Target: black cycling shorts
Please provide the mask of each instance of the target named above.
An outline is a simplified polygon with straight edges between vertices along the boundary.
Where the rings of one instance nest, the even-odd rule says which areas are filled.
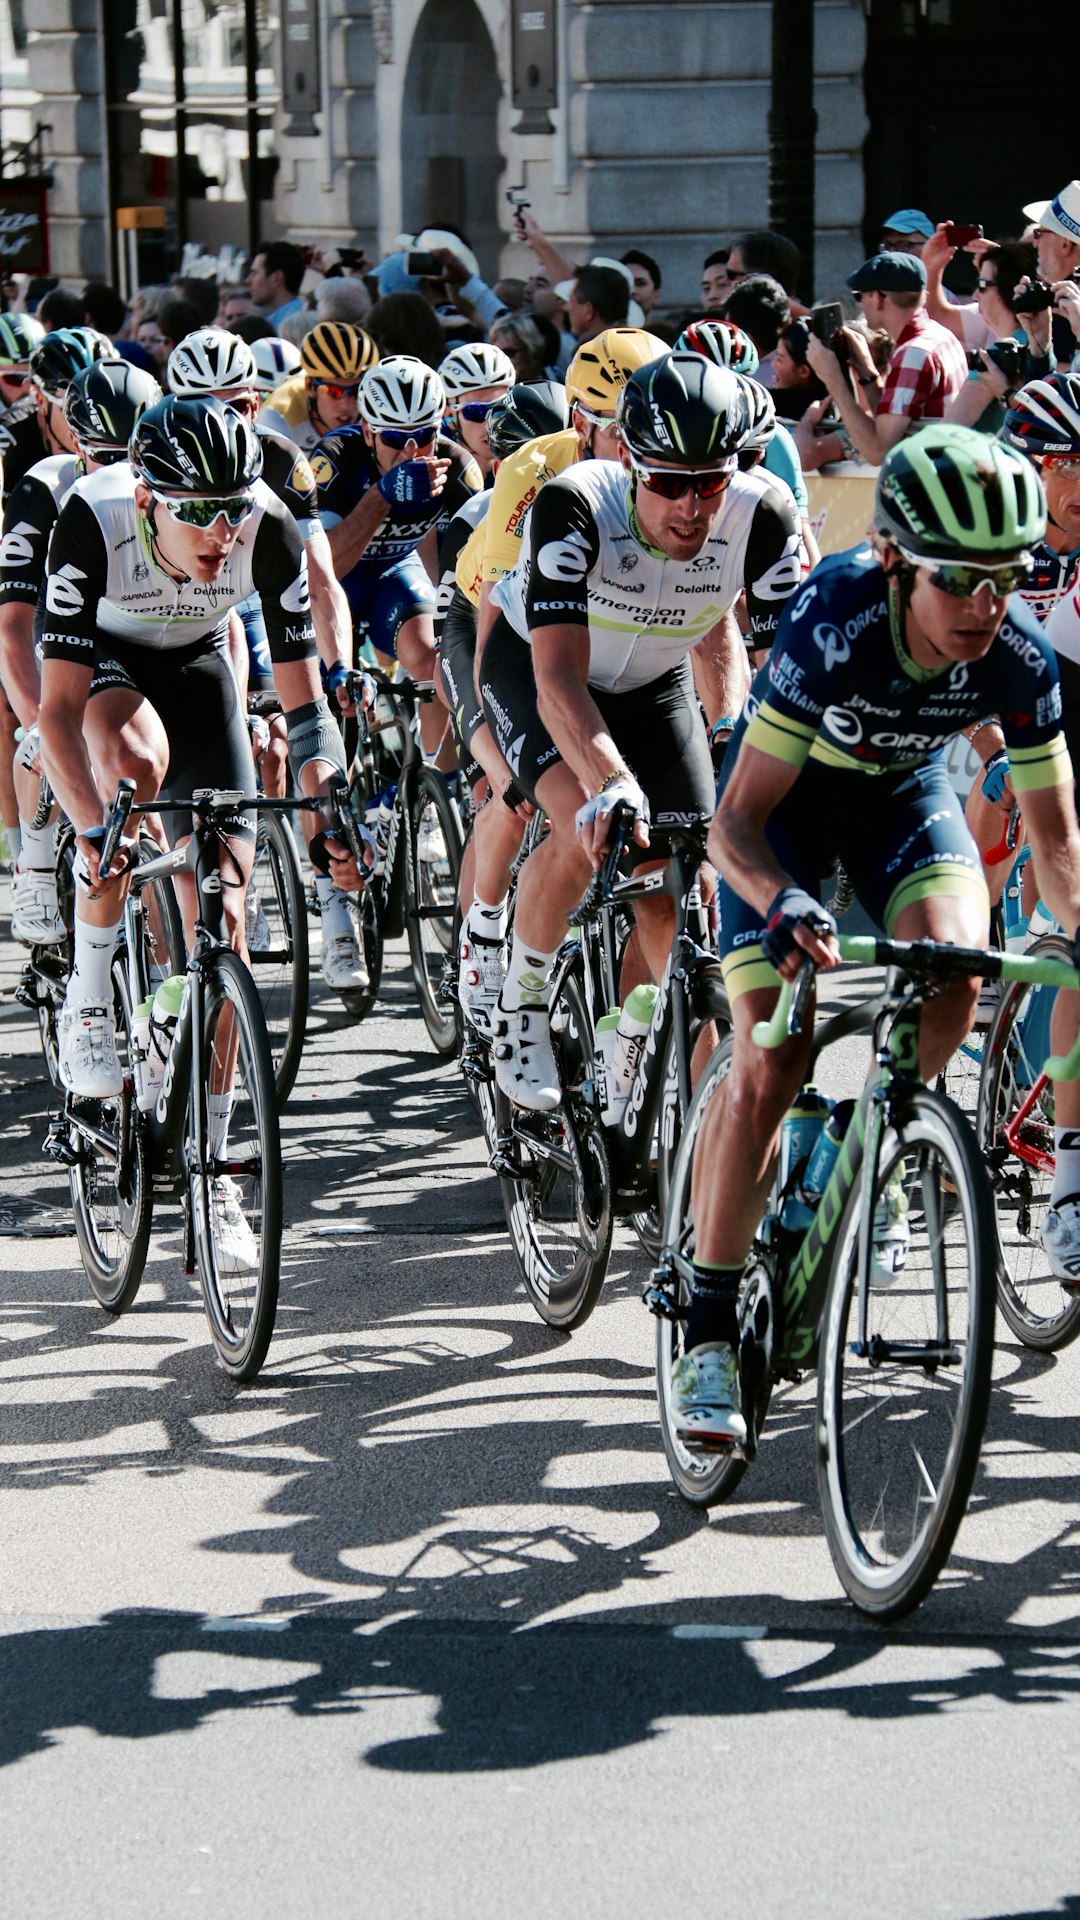
[[[437,649],[438,668],[449,705],[452,729],[461,769],[471,788],[483,777],[483,769],[471,754],[471,742],[478,728],[485,723],[485,717],[475,690],[476,609],[460,588],[455,587],[443,623]]]
[[[161,798],[188,799],[198,788],[218,788],[253,793],[258,788],[250,735],[232,669],[226,638],[202,639],[188,647],[163,650],[144,648],[110,638],[96,648],[90,697],[121,687],[139,693],[154,708],[165,730],[171,754]],[[237,813],[222,824],[227,834],[255,841],[254,816]],[[191,830],[190,815],[164,815],[163,821],[171,843],[184,838]]]
[[[610,692],[592,685],[588,688],[612,737],[647,796],[653,821],[661,825],[667,815],[692,813],[708,819],[713,815],[715,781],[705,724],[695,690],[689,656],[647,685],[624,692]],[[501,614],[493,626],[484,653],[481,690],[486,718],[517,785],[536,804],[536,781],[562,758],[539,720],[531,650]]]

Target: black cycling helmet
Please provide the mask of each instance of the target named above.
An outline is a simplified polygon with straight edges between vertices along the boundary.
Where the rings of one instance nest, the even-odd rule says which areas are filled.
[[[633,457],[644,464],[659,461],[696,469],[716,468],[735,456],[745,442],[750,426],[746,401],[736,375],[695,352],[671,352],[631,373],[620,396],[615,416],[620,438]]]
[[[162,389],[152,374],[121,359],[100,361],[76,374],[70,383],[64,402],[65,419],[74,438],[92,454],[97,449],[126,450],[135,426],[144,412],[162,399]]]
[[[138,421],[130,443],[130,461],[137,475],[157,493],[208,497],[227,497],[248,491],[262,471],[263,457],[258,437],[244,415],[213,398],[169,395],[148,409]]]
[[[72,379],[80,372],[105,359],[116,360],[120,357],[107,337],[90,328],[59,328],[47,334],[32,353],[29,364],[32,383],[55,402],[62,402]]]
[[[488,445],[494,457],[501,459],[530,440],[566,429],[570,426],[570,408],[565,387],[559,382],[517,382],[493,407],[486,418]]]
[[[23,315],[11,313],[0,314],[0,377],[14,368],[20,370],[28,366],[38,338]]]

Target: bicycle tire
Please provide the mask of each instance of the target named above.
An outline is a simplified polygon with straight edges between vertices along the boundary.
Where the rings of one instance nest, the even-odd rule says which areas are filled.
[[[72,1138],[79,1156],[69,1175],[75,1229],[83,1268],[97,1301],[107,1313],[118,1315],[128,1308],[136,1296],[145,1267],[152,1221],[152,1190],[146,1161],[144,1133],[134,1098],[130,1068],[130,1006],[126,973],[121,961],[112,966],[118,1049],[125,1080],[124,1093],[116,1100],[78,1104],[92,1110],[95,1129],[114,1138],[117,1152],[112,1156],[75,1125]]]
[[[913,1088],[896,1097],[881,1146],[874,1190],[875,1208],[897,1168],[908,1198],[908,1242],[904,1264],[888,1284],[868,1287],[867,1342],[951,1347],[955,1362],[923,1364],[884,1352],[857,1354],[859,1302],[859,1231],[864,1199],[861,1180],[851,1192],[841,1218],[823,1315],[818,1381],[816,1433],[817,1474],[830,1553],[843,1587],[859,1611],[882,1622],[899,1619],[924,1600],[947,1559],[967,1505],[977,1468],[989,1399],[993,1355],[996,1243],[989,1178],[973,1132],[954,1103],[931,1089]]]
[[[366,1018],[377,1004],[383,968],[384,944],[384,930],[381,901],[381,882],[373,881],[350,904],[358,943],[362,946],[368,973],[367,987],[338,989],[341,1001],[351,1018],[358,1022]]]
[[[459,1030],[453,1006],[441,998],[443,975],[453,950],[454,926],[463,839],[460,818],[439,772],[423,765],[411,793],[406,835],[406,926],[414,984],[425,1028],[438,1055],[452,1059],[458,1050]]]
[[[711,1508],[732,1496],[748,1466],[744,1455],[732,1451],[709,1453],[691,1451],[682,1444],[675,1431],[669,1393],[673,1369],[681,1350],[682,1322],[656,1317],[656,1387],[661,1436],[673,1483],[683,1499],[696,1508]],[[676,1301],[685,1310],[689,1297],[685,1274],[693,1255],[693,1221],[691,1205],[691,1185],[694,1149],[704,1112],[731,1067],[732,1038],[726,1033],[705,1064],[687,1116],[673,1160],[662,1234],[663,1255],[673,1263]],[[763,1425],[771,1395],[771,1378],[763,1379],[754,1410],[757,1431]]]
[[[234,952],[217,953],[208,969],[203,1006],[203,1054],[207,1067],[207,1087],[192,1086],[188,1104],[185,1149],[188,1196],[198,1274],[213,1345],[223,1369],[238,1383],[254,1378],[264,1362],[274,1328],[279,1285],[282,1221],[280,1136],[272,1060],[258,993],[249,971]],[[228,1177],[254,1245],[255,1265],[248,1271],[222,1244],[220,1218],[213,1204],[212,1181],[222,1175]],[[235,1050],[232,1106],[226,1153],[212,1161],[204,1122],[205,1096],[226,1080],[226,1057]]]
[[[553,1003],[552,1041],[564,1091],[561,1113],[564,1140],[576,1152],[581,1177],[564,1170],[514,1137],[522,1168],[520,1177],[500,1175],[502,1198],[512,1244],[527,1295],[542,1321],[567,1332],[583,1324],[596,1305],[607,1270],[613,1225],[608,1160],[598,1116],[577,1098],[577,1091],[592,1069],[591,1025],[581,984],[570,972],[557,983]],[[505,1095],[495,1086],[494,1111],[497,1135],[504,1139],[510,1131],[512,1109]],[[566,1022],[559,1024],[560,1007]]]
[[[277,811],[260,811],[258,819],[255,858],[247,901],[249,961],[262,1006],[271,1051],[279,1109],[284,1106],[294,1085],[304,1045],[309,1004],[310,960],[306,901],[295,838],[287,820]]]
[[[663,1244],[663,1228],[676,1152],[685,1117],[680,1110],[675,1034],[673,1030],[668,1039],[662,1066],[663,1082],[656,1128],[654,1172],[656,1199],[648,1208],[631,1216],[631,1223],[644,1250],[654,1259],[659,1257]],[[691,1061],[708,1021],[691,1014],[688,1041]]]
[[[164,877],[149,883],[142,892],[148,983],[152,994],[162,979],[185,973],[187,958],[182,918],[171,879]],[[140,858],[147,860],[160,856],[163,847],[142,827],[139,836]]]
[[[1026,1348],[1046,1352],[1060,1351],[1080,1335],[1080,1294],[1067,1294],[1051,1270],[1040,1241],[1040,1228],[1049,1203],[1053,1174],[1027,1164],[1010,1151],[1002,1131],[1039,1077],[1044,1060],[1031,1060],[1024,1043],[1023,1017],[1032,1000],[1032,990],[1021,982],[1007,984],[985,1041],[977,1111],[977,1136],[988,1165],[994,1198],[999,1261],[997,1274],[998,1304],[1006,1324]],[[1054,1142],[1053,1088],[1050,1084],[1036,1101],[1024,1125],[1032,1144],[1052,1154]],[[1028,954],[1072,963],[1072,946],[1061,936],[1045,935],[1030,946]]]

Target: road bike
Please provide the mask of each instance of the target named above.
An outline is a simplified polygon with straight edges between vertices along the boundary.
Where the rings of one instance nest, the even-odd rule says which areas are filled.
[[[870,1073],[840,1145],[836,1164],[808,1223],[787,1224],[803,1168],[795,1168],[782,1192],[775,1189],[752,1246],[741,1285],[738,1369],[748,1438],[742,1449],[692,1450],[677,1436],[670,1383],[688,1307],[694,1240],[690,1177],[703,1115],[731,1066],[730,1043],[723,1043],[703,1073],[676,1153],[664,1229],[665,1250],[644,1297],[657,1319],[657,1393],[663,1444],[675,1485],[689,1503],[707,1508],[728,1497],[755,1456],[774,1388],[817,1367],[816,1464],[829,1548],[844,1589],[860,1610],[881,1620],[896,1619],[921,1603],[947,1559],[976,1475],[990,1389],[998,1254],[987,1166],[971,1127],[956,1104],[918,1079],[919,1009],[943,982],[977,975],[1009,981],[1077,986],[1077,969],[1048,958],[841,935],[840,952],[846,963],[887,968],[882,990],[829,1020],[816,1036],[810,1062],[835,1041],[862,1030],[874,1034]],[[777,1045],[798,1028],[814,974],[807,962],[795,991],[785,983],[773,1019],[754,1028],[758,1044]],[[907,1217],[907,1245],[900,1269],[886,1285],[873,1256],[880,1209]],[[1075,1077],[1080,1068],[1080,1042],[1068,1059],[1047,1062],[1051,1078]]]

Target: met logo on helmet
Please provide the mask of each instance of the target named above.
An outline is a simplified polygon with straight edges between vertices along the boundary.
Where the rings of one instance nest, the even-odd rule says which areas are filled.
[[[86,574],[69,562],[56,572],[49,575],[46,590],[46,605],[49,611],[59,617],[72,617],[82,611],[85,602],[74,582],[86,580]]]
[[[657,403],[653,401],[650,408],[654,431],[658,440],[667,447],[673,447],[673,440],[667,423]]]

